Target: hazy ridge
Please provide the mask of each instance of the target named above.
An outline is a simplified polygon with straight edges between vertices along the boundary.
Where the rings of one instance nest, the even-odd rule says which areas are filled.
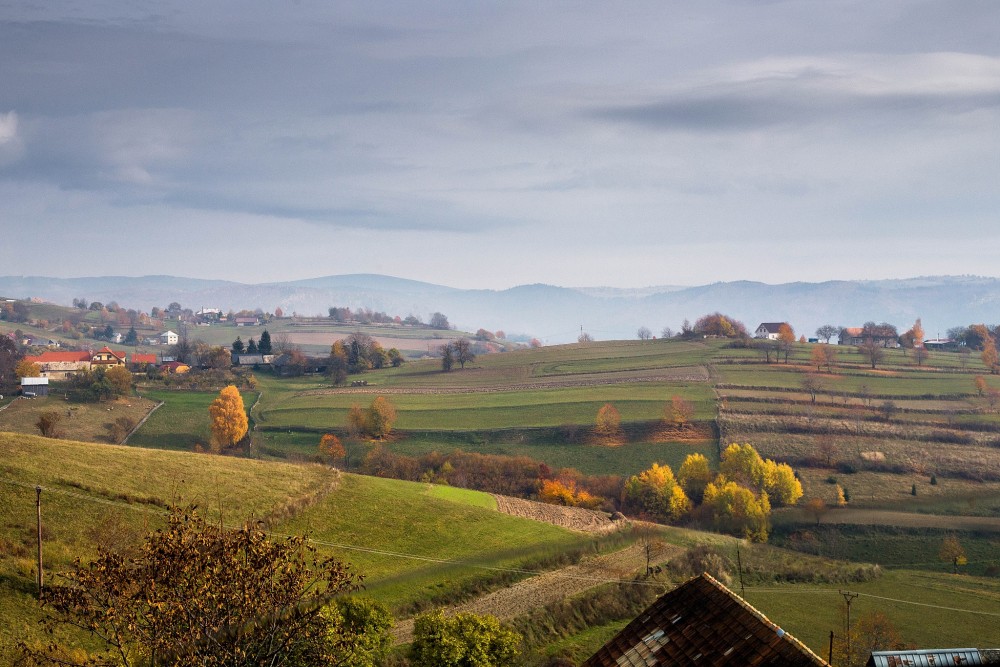
[[[280,306],[286,314],[324,315],[330,306],[364,307],[404,316],[412,313],[426,320],[433,311],[444,312],[459,329],[503,329],[511,334],[530,334],[552,344],[574,340],[582,328],[597,339],[634,338],[640,325],[648,327],[658,336],[665,326],[677,330],[684,319],[693,320],[716,309],[743,321],[751,330],[761,321],[790,321],[799,334],[811,335],[819,324],[856,325],[868,320],[887,321],[905,329],[920,316],[928,337],[943,335],[948,327],[976,322],[1000,322],[1000,279],[975,276],[937,276],[871,281],[798,282],[773,285],[750,281],[723,282],[691,287],[666,286],[629,289],[601,287],[569,288],[542,284],[522,285],[503,290],[461,289],[376,274],[353,274],[284,282],[253,284],[170,276],[57,278],[26,276],[0,276],[0,295],[19,298],[33,297],[68,306],[75,297],[105,302],[116,301],[125,306],[147,309],[176,301],[195,310],[205,306],[226,309],[261,308],[269,312]]]

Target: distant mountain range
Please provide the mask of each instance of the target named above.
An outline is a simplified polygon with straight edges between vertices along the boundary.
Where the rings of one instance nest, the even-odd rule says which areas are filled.
[[[269,312],[280,306],[286,314],[325,315],[330,306],[364,307],[404,317],[412,313],[426,322],[432,312],[443,312],[457,328],[474,331],[479,328],[535,336],[550,344],[576,340],[582,328],[596,339],[635,338],[638,327],[647,326],[657,337],[665,326],[677,331],[685,318],[692,322],[705,313],[719,311],[741,320],[751,331],[761,322],[790,321],[797,333],[811,336],[819,325],[857,326],[868,320],[889,322],[904,330],[921,316],[927,337],[943,336],[949,327],[981,322],[1000,323],[1000,279],[971,276],[944,276],[872,281],[799,282],[774,285],[748,281],[722,282],[696,287],[669,286],[628,289],[602,287],[570,288],[539,284],[519,286],[504,290],[460,289],[380,275],[357,274],[275,283],[252,284],[165,276],[61,278],[10,276],[0,278],[0,295],[18,298],[34,297],[67,306],[77,297],[147,310],[176,301],[189,308],[262,309]]]

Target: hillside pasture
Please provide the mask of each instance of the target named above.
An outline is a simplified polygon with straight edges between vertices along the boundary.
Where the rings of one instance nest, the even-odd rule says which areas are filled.
[[[39,433],[37,423],[43,412],[55,412],[61,417],[56,428],[61,437],[74,440],[111,443],[111,428],[117,418],[125,417],[137,425],[157,404],[151,400],[135,396],[100,402],[90,403],[72,402],[54,394],[47,397],[14,400],[8,407],[0,412],[0,431],[12,432],[35,435]]]
[[[206,447],[211,438],[208,408],[212,401],[218,396],[218,392],[151,390],[143,390],[144,397],[163,403],[135,433],[129,440],[129,445],[161,449],[190,450],[197,444]],[[257,398],[257,392],[251,391],[241,392],[245,408],[249,411]]]
[[[0,498],[0,646],[12,647],[15,639],[40,639],[34,581],[35,484],[43,486],[46,578],[68,567],[74,557],[92,558],[98,545],[119,549],[135,542],[149,530],[161,525],[167,505],[196,505],[208,521],[236,525],[250,519],[263,519],[276,535],[309,534],[322,554],[337,555],[352,563],[355,571],[365,574],[368,593],[395,607],[415,605],[429,597],[456,596],[461,588],[496,577],[490,568],[535,566],[591,545],[591,539],[559,528],[498,513],[490,496],[469,491],[441,490],[429,485],[340,474],[325,465],[303,465],[47,439],[14,434],[0,434],[0,460],[4,460]]]

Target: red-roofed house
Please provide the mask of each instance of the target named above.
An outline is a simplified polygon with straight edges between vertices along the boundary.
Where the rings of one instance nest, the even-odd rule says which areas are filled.
[[[24,361],[37,364],[40,369],[42,377],[47,377],[53,380],[61,380],[81,370],[90,370],[92,354],[87,351],[71,351],[67,352],[59,351],[48,351],[36,356],[26,356]]]
[[[154,366],[158,365],[157,354],[133,353],[131,357],[131,369],[134,371],[142,370],[150,366]]]
[[[124,352],[111,350],[110,348],[105,346],[91,357],[91,368],[96,368],[101,367],[108,369],[117,366],[126,366],[126,353]]]

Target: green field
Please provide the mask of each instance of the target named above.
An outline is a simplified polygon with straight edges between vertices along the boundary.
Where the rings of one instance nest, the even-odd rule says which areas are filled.
[[[142,395],[147,398],[162,403],[151,415],[144,425],[129,439],[129,445],[162,449],[190,450],[197,444],[207,446],[211,437],[209,425],[208,409],[213,400],[218,396],[218,392],[201,392],[186,390],[143,390]],[[245,407],[249,411],[257,398],[257,392],[241,391]]]
[[[33,598],[35,485],[41,485],[46,538],[44,554],[47,576],[68,567],[75,556],[92,557],[98,544],[112,547],[129,543],[161,523],[166,506],[196,504],[209,520],[234,525],[253,517],[269,519],[275,534],[309,534],[324,553],[339,555],[365,576],[369,593],[394,607],[453,592],[472,581],[493,576],[487,567],[531,565],[572,549],[589,548],[590,540],[556,527],[496,513],[487,494],[381,479],[343,475],[322,465],[298,465],[177,452],[51,440],[30,436],[0,434],[0,459],[2,463],[0,507],[0,646],[11,647],[16,639],[37,637],[38,608]]]

